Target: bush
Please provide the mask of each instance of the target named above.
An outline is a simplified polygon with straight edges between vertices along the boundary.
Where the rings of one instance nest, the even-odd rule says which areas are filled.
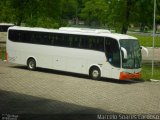
[[[52,18],[46,17],[47,18],[42,17],[40,18],[31,20],[27,20],[26,22],[26,26],[37,27],[50,28],[59,28],[60,27],[60,23],[58,22],[59,21]]]

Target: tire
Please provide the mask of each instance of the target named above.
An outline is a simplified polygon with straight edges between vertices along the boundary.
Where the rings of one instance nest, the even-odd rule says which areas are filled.
[[[92,67],[90,70],[89,75],[91,79],[95,80],[99,80],[101,76],[101,73],[99,68],[97,67]]]
[[[27,61],[27,66],[29,70],[35,70],[36,68],[36,63],[35,59],[31,58]]]

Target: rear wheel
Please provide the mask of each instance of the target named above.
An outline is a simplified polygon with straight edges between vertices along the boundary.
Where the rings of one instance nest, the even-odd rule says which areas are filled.
[[[27,66],[29,70],[35,70],[36,68],[36,61],[32,58],[30,58],[27,63]]]
[[[89,74],[91,78],[95,80],[99,80],[101,76],[101,73],[99,68],[97,67],[92,67],[90,70]]]

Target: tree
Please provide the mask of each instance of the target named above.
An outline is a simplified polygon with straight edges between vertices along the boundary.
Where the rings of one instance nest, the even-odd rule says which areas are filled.
[[[159,24],[160,26],[160,1],[157,1],[157,4],[156,9],[157,7],[156,12],[156,30],[155,33],[157,31],[158,27]]]
[[[144,32],[143,31],[145,30],[145,26],[147,26],[151,28],[152,27],[153,19],[153,0],[152,1],[148,0],[147,1],[145,0],[138,0],[135,6],[134,11],[134,15],[132,17],[132,22],[136,24],[140,24],[140,31]]]
[[[61,26],[66,26],[68,22],[68,20],[76,20],[80,18],[80,19],[84,20],[86,24],[90,26],[92,25],[98,27],[104,27],[111,28],[116,30],[116,32],[120,32],[124,34],[126,34],[130,24],[139,25],[141,31],[144,31],[146,26],[150,28],[152,28],[153,18],[153,0],[1,0],[0,5],[0,22],[11,22],[17,24],[15,25],[20,25],[23,23],[27,26],[31,26],[35,27],[36,26],[38,27],[57,28]],[[158,0],[157,0],[156,25],[160,24],[160,1]]]
[[[50,28],[59,27],[60,11],[60,1],[58,0],[25,0],[12,0],[12,6],[14,9],[14,13],[16,16],[16,24],[20,26],[23,21],[27,26],[34,26],[45,27]]]
[[[105,1],[106,0],[90,0],[86,2],[85,5],[85,6],[82,10],[82,11],[80,15],[82,19],[86,20],[87,24],[90,25],[93,23],[100,25],[104,23],[106,14],[107,7],[108,7]]]
[[[115,28],[116,32],[121,32],[122,34],[126,34],[129,26],[131,22],[131,16],[132,16],[134,11],[134,7],[137,1],[138,0],[112,0],[108,2],[109,6],[108,4],[109,7],[108,12],[108,21],[111,21],[107,24],[109,24],[109,26],[113,26]]]
[[[122,23],[121,33],[124,34],[126,34],[130,23],[130,18],[132,10],[132,8],[134,5],[134,0],[126,0],[125,7],[124,14],[123,18],[124,16],[124,19]]]
[[[38,6],[37,13],[35,15],[34,20],[35,18],[37,22],[36,22],[35,26],[45,27],[50,28],[58,28],[60,24],[60,17],[61,17],[60,15],[61,11],[60,13],[60,8],[61,4],[59,3],[62,1],[58,0],[38,0]]]
[[[0,5],[0,22],[12,22],[14,17],[12,16],[14,16],[12,12],[12,9],[10,7],[10,0],[1,0]]]
[[[76,17],[78,6],[78,4],[76,0],[62,0],[61,2],[61,6],[62,18],[65,19],[73,19],[71,18]]]
[[[16,25],[20,26],[23,21],[24,21],[26,17],[26,13],[28,9],[28,4],[30,0],[10,0],[10,6],[15,17],[15,21]]]

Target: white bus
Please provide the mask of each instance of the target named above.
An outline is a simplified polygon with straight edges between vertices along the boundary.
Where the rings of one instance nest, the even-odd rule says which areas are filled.
[[[14,26],[14,24],[8,23],[0,23],[0,32],[7,32],[7,31],[9,27]]]
[[[64,71],[89,75],[93,79],[99,79],[102,77],[110,78],[123,80],[134,79],[139,79],[141,76],[141,66],[142,58],[140,46],[138,41],[136,38],[126,35],[111,33],[109,31],[101,29],[100,30],[96,29],[72,28],[68,28],[52,29],[37,28],[21,27],[16,26],[8,28],[7,51],[7,59],[10,63],[14,63],[23,65],[27,65],[28,69],[34,70],[38,67]]]

